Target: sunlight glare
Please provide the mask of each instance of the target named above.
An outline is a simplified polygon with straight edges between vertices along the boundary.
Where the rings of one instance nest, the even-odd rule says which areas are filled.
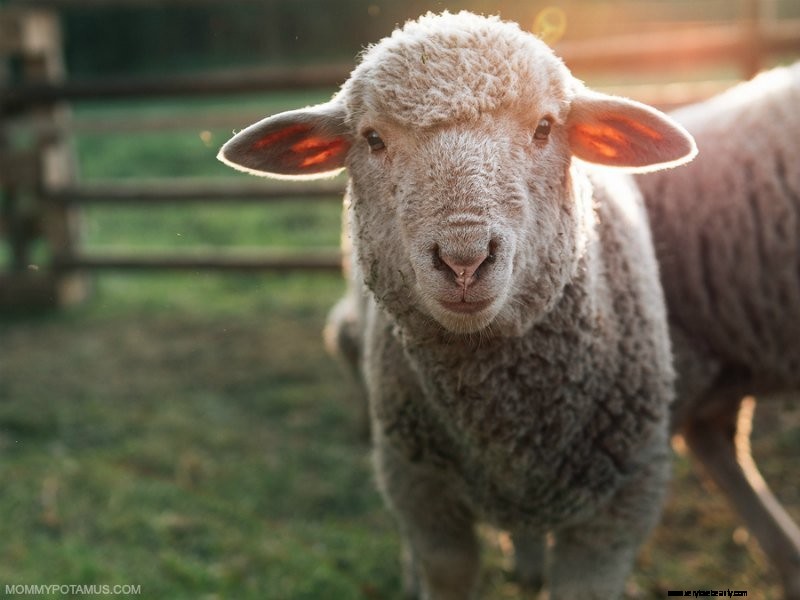
[[[551,46],[557,43],[565,34],[567,27],[567,17],[565,11],[558,7],[550,6],[541,10],[536,17],[533,25],[532,32],[543,41]]]

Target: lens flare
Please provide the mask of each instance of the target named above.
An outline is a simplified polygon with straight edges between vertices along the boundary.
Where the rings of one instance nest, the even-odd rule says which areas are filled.
[[[557,7],[551,6],[545,8],[540,11],[535,19],[532,32],[543,41],[551,46],[558,42],[562,38],[566,31],[567,27],[567,17],[565,11]]]

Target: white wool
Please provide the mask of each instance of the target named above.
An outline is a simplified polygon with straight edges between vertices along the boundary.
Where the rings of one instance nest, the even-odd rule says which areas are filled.
[[[389,116],[399,124],[423,128],[445,123],[474,120],[484,113],[493,113],[511,107],[541,105],[546,113],[559,114],[575,83],[563,63],[541,40],[521,30],[518,25],[490,17],[491,27],[486,26],[487,19],[467,12],[455,14],[427,15],[409,23],[364,53],[362,61],[354,71],[346,91],[359,100],[368,111]]]

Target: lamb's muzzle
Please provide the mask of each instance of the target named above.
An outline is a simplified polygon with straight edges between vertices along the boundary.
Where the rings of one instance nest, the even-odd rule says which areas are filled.
[[[505,296],[504,289],[508,278],[502,277],[510,257],[501,254],[501,243],[486,224],[470,219],[460,217],[455,219],[447,219],[437,239],[430,248],[428,261],[421,252],[422,258],[412,261],[420,295],[429,299],[429,304],[436,306],[430,309],[435,316],[437,310],[459,315],[460,328],[471,327],[465,317],[474,316],[474,329],[485,326],[487,314],[493,316],[501,306],[497,300]]]

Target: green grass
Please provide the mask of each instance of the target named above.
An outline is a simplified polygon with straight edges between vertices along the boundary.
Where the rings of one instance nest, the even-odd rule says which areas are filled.
[[[140,584],[143,598],[399,599],[398,534],[374,487],[368,449],[361,437],[358,406],[337,365],[323,351],[320,334],[327,311],[344,289],[338,275],[226,275],[202,273],[104,274],[94,277],[91,300],[79,307],[36,317],[2,317],[0,326],[0,596],[8,584]],[[628,598],[664,598],[668,589],[747,589],[753,598],[778,598],[777,581],[754,542],[737,529],[740,525],[719,494],[698,475],[686,457],[677,456],[675,481],[663,522],[641,554],[628,593]],[[156,208],[92,208],[85,213],[85,243],[90,250],[221,249],[230,246],[331,246],[338,240],[339,208],[333,203],[287,203],[274,206],[195,206]],[[232,176],[214,160],[215,150],[195,133],[84,135],[75,143],[85,181],[168,176]],[[755,448],[765,475],[796,517],[800,517],[800,482],[789,466],[800,448],[799,407],[771,404],[759,410]],[[503,537],[485,530],[487,555],[483,597],[492,600],[523,597],[509,573],[509,559]],[[178,113],[182,103],[80,108],[79,116],[123,117],[126,111]],[[189,104],[186,110],[215,110],[214,105],[206,102]]]
[[[391,523],[373,489],[366,446],[358,442],[358,426],[336,368],[322,351],[318,333],[325,312],[322,301],[291,305],[291,288],[282,310],[274,310],[283,302],[245,303],[187,312],[189,301],[181,296],[168,306],[150,304],[104,307],[122,289],[109,286],[97,291],[97,310],[86,308],[57,317],[2,325],[5,352],[0,353],[0,448],[2,452],[0,508],[0,583],[141,583],[145,598],[212,596],[266,598],[359,598],[369,586],[395,587],[398,579],[392,562],[397,551]],[[293,287],[292,277],[264,282],[265,291]],[[315,285],[320,297],[338,290],[337,280]]]

